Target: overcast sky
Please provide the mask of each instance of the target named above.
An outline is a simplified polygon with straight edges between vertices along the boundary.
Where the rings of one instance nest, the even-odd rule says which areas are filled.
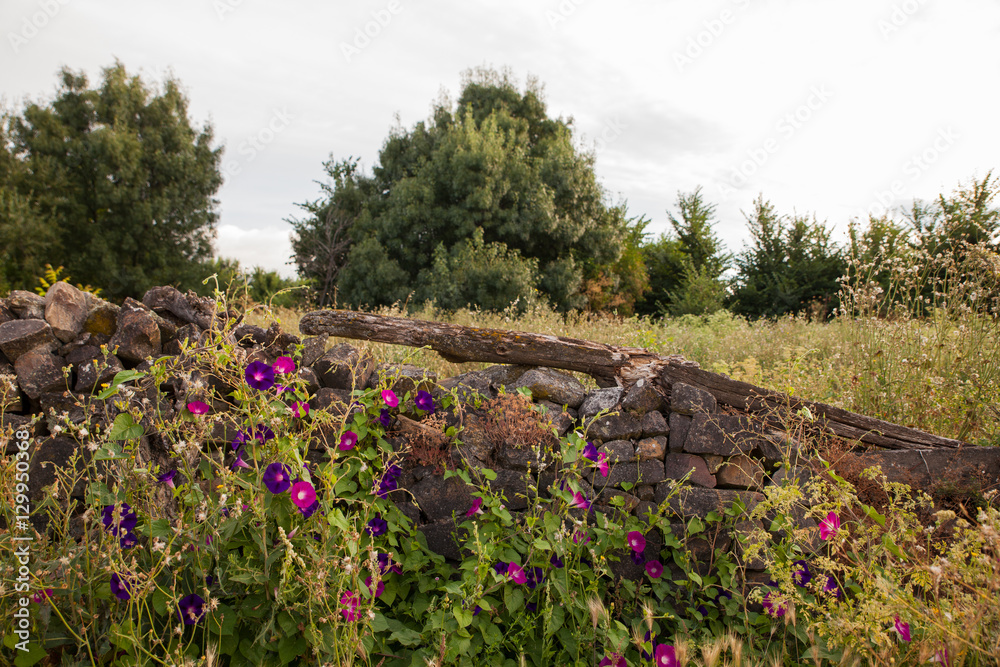
[[[596,150],[598,176],[613,202],[627,200],[630,213],[651,218],[650,232],[665,231],[677,193],[702,186],[707,199],[718,205],[718,232],[730,250],[738,253],[749,236],[743,215],[760,192],[783,213],[813,213],[844,231],[850,218],[944,192],[1000,166],[997,77],[1000,72],[1000,0],[737,0],[665,1],[534,0],[321,2],[316,0],[1,0],[0,92],[8,106],[52,99],[61,66],[86,71],[93,84],[116,58],[148,82],[160,82],[171,73],[184,85],[195,126],[210,122],[225,153],[226,182],[220,191],[218,254],[293,275],[287,218],[297,213],[296,203],[318,197],[325,159],[356,156],[369,171],[397,115],[405,128],[426,117],[443,89],[458,97],[462,71],[477,66],[508,67],[521,82],[531,74],[543,83],[550,116],[573,117],[577,143]]]

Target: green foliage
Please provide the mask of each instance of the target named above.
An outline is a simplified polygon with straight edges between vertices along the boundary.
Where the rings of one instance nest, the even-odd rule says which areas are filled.
[[[509,75],[482,69],[466,74],[462,95],[454,106],[446,99],[435,104],[432,118],[409,129],[395,128],[383,146],[372,177],[358,175],[354,161],[326,165],[334,183],[324,186],[325,198],[301,206],[312,214],[306,221],[296,221],[296,259],[304,276],[323,286],[331,284],[335,273],[339,299],[352,305],[384,306],[414,294],[412,301],[431,300],[486,307],[478,301],[454,302],[456,298],[480,298],[482,291],[459,295],[439,281],[429,282],[441,245],[449,258],[457,246],[475,247],[474,234],[481,234],[484,251],[472,257],[485,260],[517,253],[523,262],[537,262],[537,280],[525,282],[527,263],[518,272],[516,299],[530,299],[536,289],[561,310],[585,307],[584,284],[615,272],[629,224],[622,207],[608,207],[594,173],[593,157],[574,148],[570,121],[548,118],[538,83],[530,80],[523,93]],[[349,251],[342,246],[313,263],[314,234],[330,239],[349,237]],[[330,289],[318,286],[321,299]]]
[[[638,311],[643,314],[700,315],[708,314],[722,309],[726,286],[721,276],[729,267],[732,257],[723,251],[722,243],[713,231],[715,206],[704,201],[701,186],[690,193],[678,192],[676,204],[678,216],[668,212],[673,234],[661,236],[658,240],[643,247],[645,263],[649,273],[650,289]]]
[[[69,282],[70,278],[68,275],[63,275],[64,266],[54,268],[46,262],[44,275],[37,278],[39,286],[35,288],[35,292],[41,296],[45,296],[51,286],[57,282],[62,281]],[[82,291],[90,293],[96,296],[100,295],[101,289],[78,284],[75,286]]]
[[[839,280],[846,270],[846,261],[841,250],[830,239],[830,230],[814,218],[778,215],[772,205],[761,196],[755,201],[753,212],[746,216],[752,239],[751,245],[736,258],[737,273],[728,305],[733,312],[750,317],[773,317],[812,310],[824,315],[833,311],[840,286]]]
[[[189,289],[200,282],[202,264],[211,258],[217,216],[213,196],[223,182],[219,170],[221,149],[212,149],[212,127],[195,130],[189,122],[186,100],[176,79],[167,79],[161,91],[153,90],[137,76],[130,76],[120,62],[104,70],[100,86],[91,89],[85,75],[63,68],[57,97],[48,105],[28,104],[20,115],[10,120],[5,138],[6,170],[14,175],[0,181],[0,234],[21,222],[36,231],[50,225],[51,233],[37,235],[18,229],[21,238],[31,239],[30,246],[14,258],[14,278],[37,273],[41,259],[63,266],[81,281],[101,286],[110,298],[139,297],[151,286],[170,283]],[[10,166],[10,154],[18,164]]]

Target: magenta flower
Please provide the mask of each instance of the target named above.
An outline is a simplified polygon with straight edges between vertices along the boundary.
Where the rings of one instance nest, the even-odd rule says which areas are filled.
[[[607,477],[609,475],[610,467],[608,462],[608,458],[606,453],[602,452],[599,455],[598,468],[603,477]]]
[[[309,414],[309,404],[304,402],[299,402],[297,401],[292,404],[292,413],[295,417],[299,418],[303,418]]]
[[[662,563],[658,560],[653,559],[647,562],[645,566],[646,572],[651,579],[658,579],[662,574],[664,569]]]
[[[639,531],[632,531],[628,533],[627,540],[629,545],[632,550],[638,553],[642,553],[644,551],[646,544],[646,540],[643,534]]]
[[[572,499],[571,506],[572,507],[580,509],[588,509],[591,507],[591,503],[587,499],[585,495],[580,492],[575,492]]]
[[[158,478],[158,482],[167,484],[171,488],[176,488],[173,480],[177,474],[177,469],[160,474]]]
[[[54,594],[54,590],[51,588],[47,588],[42,591],[32,594],[32,601],[38,604],[42,604],[47,602],[51,600]]]
[[[950,667],[949,656],[947,646],[943,646],[941,649],[935,652],[934,656],[929,659],[928,662],[936,663],[940,663],[946,667]]]
[[[346,431],[342,435],[338,446],[340,450],[347,451],[354,448],[358,440],[358,436],[352,431]]]
[[[132,580],[130,575],[121,576],[117,572],[112,574],[110,582],[110,589],[114,596],[123,601],[129,600],[131,596],[130,592],[131,590]]]
[[[296,368],[296,364],[292,358],[286,356],[282,356],[277,359],[273,365],[273,371],[280,374],[286,374],[295,372]]]
[[[381,392],[382,399],[386,406],[390,408],[394,408],[398,406],[399,400],[393,391],[386,389]]]
[[[477,514],[483,514],[483,510],[481,509],[483,504],[483,498],[476,497],[470,509],[466,513],[466,517],[470,517]]]
[[[574,544],[587,544],[590,540],[589,532],[585,530],[579,530],[574,532],[573,536],[573,540]]]
[[[339,602],[346,607],[339,612],[344,616],[345,621],[352,622],[357,621],[360,617],[358,610],[360,600],[358,596],[350,591],[345,591]]]
[[[211,408],[207,403],[200,401],[192,401],[187,404],[187,408],[192,415],[203,415],[208,413]]]
[[[897,614],[894,618],[894,629],[902,640],[905,642],[910,642],[911,638],[910,627],[908,623],[902,621]]]
[[[819,523],[820,535],[823,540],[831,539],[835,537],[840,528],[840,520],[837,514],[833,511],[831,511],[824,520]]]
[[[265,391],[271,388],[275,382],[275,376],[274,369],[270,366],[260,361],[255,361],[248,365],[245,371],[245,378],[248,384],[256,390]]]
[[[272,494],[277,494],[282,493],[290,488],[291,484],[291,471],[288,465],[276,462],[269,465],[266,469],[263,475],[263,481],[265,485]]]
[[[179,601],[179,615],[185,625],[192,625],[196,623],[204,613],[204,601],[198,594],[191,594]]]
[[[419,409],[432,415],[435,411],[435,404],[432,395],[428,392],[424,390],[418,390],[415,400],[415,406]]]
[[[374,537],[378,537],[385,534],[388,530],[388,522],[382,518],[381,515],[378,515],[368,522],[368,532]]]
[[[609,656],[607,656],[599,663],[599,667],[627,667],[627,662],[624,656],[617,653],[614,653]]]
[[[527,583],[527,576],[522,567],[514,562],[510,562],[508,566],[507,574],[516,584],[523,584]]]
[[[293,503],[301,510],[309,507],[316,502],[316,491],[312,484],[306,481],[297,481],[291,487],[291,495]]]
[[[774,601],[775,593],[771,592],[763,597],[762,604],[766,612],[777,619],[785,615],[787,608],[785,602],[779,602],[777,603]]]
[[[654,660],[657,667],[680,667],[680,663],[676,655],[675,649],[673,645],[658,644],[654,650]]]
[[[384,582],[380,580],[376,588],[373,593],[374,597],[380,597],[383,592],[384,592],[385,586]],[[372,577],[370,576],[365,579],[365,584],[369,591],[372,592]]]

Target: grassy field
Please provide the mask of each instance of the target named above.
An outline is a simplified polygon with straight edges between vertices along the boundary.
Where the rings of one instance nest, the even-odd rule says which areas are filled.
[[[723,311],[709,316],[658,319],[557,313],[542,307],[519,314],[462,310],[447,314],[427,305],[408,317],[482,327],[510,329],[584,339],[615,345],[642,347],[661,354],[678,354],[698,362],[703,368],[751,383],[981,445],[996,444],[1000,436],[998,374],[1000,367],[1000,338],[995,321],[968,315],[959,319],[861,318],[838,317],[824,323],[803,317],[748,321]],[[485,366],[449,363],[432,351],[351,340],[384,361],[412,363],[430,369],[443,378]],[[264,324],[276,318],[285,331],[298,331],[299,311],[258,309],[248,319]],[[400,309],[381,309],[383,315],[408,316]]]

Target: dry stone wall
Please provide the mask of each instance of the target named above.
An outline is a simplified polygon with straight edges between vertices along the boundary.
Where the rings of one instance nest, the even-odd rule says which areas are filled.
[[[10,455],[13,431],[28,428],[36,440],[31,465],[31,497],[35,505],[55,478],[53,466],[64,465],[81,444],[62,435],[64,421],[111,420],[119,409],[92,397],[122,369],[146,369],[154,357],[180,354],[182,341],[198,345],[209,329],[226,330],[246,361],[271,361],[302,348],[298,373],[309,387],[311,410],[346,411],[353,387],[375,387],[391,378],[398,394],[423,388],[438,396],[451,390],[461,401],[431,426],[401,417],[388,433],[396,450],[417,452],[407,459],[393,499],[425,535],[432,550],[459,560],[454,516],[462,517],[472,503],[472,490],[457,478],[443,479],[443,469],[449,466],[491,467],[496,473],[490,489],[503,494],[507,508],[516,513],[528,507],[532,493],[544,493],[554,481],[559,437],[577,429],[606,456],[611,468],[606,478],[595,469],[585,479],[595,512],[645,515],[663,506],[679,526],[690,517],[723,511],[739,497],[751,512],[767,486],[809,470],[781,468],[783,460],[806,460],[795,440],[760,419],[719,407],[711,393],[679,382],[664,388],[641,380],[629,388],[588,388],[571,374],[547,368],[496,366],[443,380],[417,367],[380,364],[350,344],[329,345],[326,337],[305,337],[245,324],[223,327],[236,314],[218,312],[214,301],[166,287],[153,288],[139,301],[128,299],[120,306],[99,299],[59,282],[44,296],[17,291],[0,301],[0,433]],[[864,463],[881,465],[891,478],[929,490],[941,481],[940,472],[947,470],[954,485],[984,491],[1000,484],[1000,448],[969,448],[961,450],[873,451],[858,455]],[[161,387],[127,393],[126,399],[157,410],[164,419],[178,414],[194,392],[213,388],[216,397],[226,397],[233,388],[216,378],[195,373],[171,379]],[[518,390],[525,391],[544,418],[545,428],[533,430],[523,423],[502,425],[484,406]],[[225,446],[236,436],[237,425],[226,417],[226,401],[214,401],[215,420],[205,446]],[[155,464],[169,448],[158,440],[151,421],[146,419],[139,454]],[[709,562],[713,548],[738,548],[731,534],[719,534],[693,544],[695,556]],[[619,569],[624,576],[641,576],[642,570],[624,558]],[[759,519],[742,518],[737,531],[762,527]],[[323,460],[325,444],[317,440],[310,458]],[[674,481],[688,479],[680,493],[668,498]],[[446,438],[443,428],[460,426],[458,439]],[[760,562],[744,563],[750,570],[763,568]]]

